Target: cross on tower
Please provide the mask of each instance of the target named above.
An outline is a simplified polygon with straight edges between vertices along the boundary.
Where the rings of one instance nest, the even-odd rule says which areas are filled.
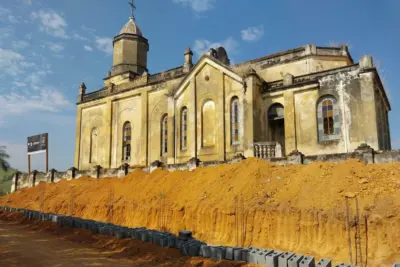
[[[129,2],[129,4],[131,7],[131,18],[134,18],[134,11],[136,8],[134,1],[135,0],[131,0],[131,2]]]

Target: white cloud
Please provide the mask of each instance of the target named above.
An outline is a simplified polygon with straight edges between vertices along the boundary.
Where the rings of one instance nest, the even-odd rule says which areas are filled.
[[[16,23],[18,22],[17,18],[13,15],[10,9],[5,8],[1,6],[0,7],[0,21],[6,21],[12,23]]]
[[[17,41],[13,41],[12,43],[12,47],[15,49],[23,49],[29,46],[29,43],[25,41],[21,40]]]
[[[80,35],[76,33],[73,35],[73,37],[74,39],[84,41],[90,41],[90,39],[86,37]]]
[[[113,52],[113,41],[111,38],[107,37],[96,37],[95,42],[97,46],[97,49],[104,52],[108,54],[112,54]]]
[[[6,75],[15,76],[24,73],[26,68],[32,67],[36,65],[35,64],[30,62],[25,61],[25,60],[24,56],[14,51],[0,48],[0,76],[5,74]]]
[[[23,82],[14,81],[13,84],[14,85],[18,87],[23,87],[27,86],[27,84]]]
[[[84,44],[84,49],[87,51],[91,51],[89,52],[93,51],[93,48],[89,46],[85,45]]]
[[[64,46],[60,44],[49,42],[45,44],[45,47],[56,53],[58,53],[64,50]]]
[[[69,38],[66,32],[66,29],[68,25],[66,21],[62,16],[57,13],[53,11],[44,11],[42,10],[38,12],[32,12],[31,16],[32,16],[33,19],[39,19],[41,24],[40,29],[40,30],[45,32],[55,37],[63,38],[65,39]]]
[[[241,31],[241,36],[244,41],[256,41],[260,39],[263,35],[264,34],[264,30],[263,25],[259,25],[261,26],[250,27]]]
[[[24,3],[30,5],[32,5],[32,0],[24,0]]]
[[[208,51],[211,48],[216,48],[221,46],[224,47],[228,54],[236,54],[238,45],[236,41],[231,37],[219,42],[212,42],[208,40],[200,39],[196,40],[194,45],[193,50],[197,55],[201,55]]]
[[[213,8],[216,0],[173,0],[174,3],[179,4],[190,7],[193,11],[198,12],[204,12],[209,10]]]
[[[69,107],[73,104],[68,100],[67,100],[59,90],[52,88],[42,88],[36,94],[32,93],[30,94],[26,92],[24,94],[15,92],[11,92],[8,94],[0,96],[0,113],[2,116],[9,115],[20,115],[26,113],[37,111],[58,112],[65,108]]]

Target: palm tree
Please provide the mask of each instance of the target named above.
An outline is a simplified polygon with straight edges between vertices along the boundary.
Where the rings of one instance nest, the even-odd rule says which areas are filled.
[[[10,169],[10,163],[9,165],[8,160],[10,157],[6,151],[6,147],[4,146],[0,146],[0,170],[7,171]]]

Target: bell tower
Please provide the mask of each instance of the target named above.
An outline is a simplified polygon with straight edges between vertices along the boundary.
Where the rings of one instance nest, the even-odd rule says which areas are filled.
[[[134,12],[136,8],[134,4],[134,0],[131,0],[130,4],[131,8],[131,15],[127,24],[125,24],[119,33],[114,39],[113,44],[113,66],[111,71],[111,75],[113,76],[124,73],[129,71],[137,75],[141,75],[145,72],[147,72],[147,53],[149,50],[149,44],[147,39],[143,37],[142,33],[135,21]]]

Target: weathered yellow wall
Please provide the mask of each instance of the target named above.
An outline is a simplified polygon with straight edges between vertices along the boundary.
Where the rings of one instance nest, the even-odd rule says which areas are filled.
[[[289,73],[295,76],[299,76],[307,74],[331,69],[345,66],[350,65],[350,63],[347,57],[340,57],[316,56],[314,57],[309,57],[299,60],[280,64],[276,65],[263,69],[259,67],[255,67],[259,76],[267,82],[282,80],[282,73]]]
[[[225,156],[224,153],[224,135],[225,131],[224,110],[224,74],[217,69],[209,65],[205,65],[198,73],[195,78],[197,107],[196,113],[197,121],[197,149],[200,160],[205,161],[224,160]],[[215,106],[215,110],[214,125],[202,125],[202,119],[203,115],[202,113],[204,104],[208,101],[212,101]],[[215,140],[214,144],[204,144],[205,139],[211,139],[211,134],[214,135],[213,139]],[[210,80],[206,80],[208,76]]]
[[[225,101],[225,113],[224,117],[225,121],[225,144],[226,158],[230,159],[235,156],[235,154],[244,152],[244,133],[245,129],[244,124],[244,107],[243,103],[244,99],[244,90],[242,84],[234,80],[230,76],[224,75]],[[231,133],[232,132],[231,125],[231,102],[234,97],[237,97],[239,101],[239,143],[235,144],[232,144]]]
[[[108,112],[107,107],[107,103],[103,100],[96,103],[92,103],[92,106],[86,106],[82,107],[81,132],[81,138],[79,150],[79,169],[89,169],[93,166],[98,165],[104,166],[108,159],[106,158],[109,147],[107,145],[109,142],[109,128],[107,124],[106,117]],[[99,144],[101,144],[98,149],[97,162],[89,163],[91,133],[94,128],[98,129],[99,137],[98,135]]]
[[[178,78],[154,85],[147,85],[99,100],[81,104],[78,108],[75,161],[81,170],[98,164],[104,167],[119,167],[122,163],[122,126],[128,120],[132,126],[132,149],[130,165],[146,166],[157,160],[170,164],[187,163],[190,158],[197,157],[202,161],[221,161],[230,159],[238,153],[243,153],[247,156],[253,156],[253,142],[270,141],[267,111],[272,104],[279,103],[284,106],[285,154],[298,150],[307,155],[352,152],[361,143],[366,142],[374,148],[387,147],[389,137],[386,128],[377,122],[377,117],[384,117],[387,108],[378,116],[376,115],[374,86],[371,75],[365,74],[358,80],[356,72],[340,76],[323,78],[319,84],[288,88],[275,92],[261,93],[261,81],[271,81],[282,80],[282,74],[287,72],[297,76],[344,66],[350,64],[348,57],[310,56],[310,57],[289,63],[275,65],[264,69],[254,65],[258,75],[248,75],[245,79],[247,86],[246,92],[239,76],[232,75],[228,70],[210,61],[203,64],[198,64],[188,78]],[[334,142],[318,142],[316,101],[324,94],[333,94],[345,109],[341,115],[342,123],[346,122],[341,139]],[[239,144],[231,145],[231,101],[233,97],[239,98]],[[96,164],[89,164],[90,134],[94,127],[98,127],[101,146]],[[168,154],[161,156],[161,118],[168,113]],[[187,149],[181,150],[181,113],[183,107],[188,107]],[[117,90],[137,86],[138,80],[129,82],[127,77],[115,76],[113,81]],[[342,99],[338,95],[342,84],[345,84]],[[213,103],[206,109],[202,108],[206,102]],[[171,96],[172,91],[178,92]],[[377,133],[377,123],[380,129]]]
[[[134,95],[126,98],[118,99],[113,101],[113,108],[112,131],[111,161],[114,168],[121,166],[125,161],[123,161],[123,148],[122,144],[123,138],[123,127],[126,121],[131,123],[131,159],[128,163],[131,165],[141,165],[141,160],[140,156],[143,149],[141,140],[142,122],[141,95]]]
[[[168,94],[174,89],[178,86],[181,79],[175,79],[166,82],[160,85],[158,89],[149,91],[148,101],[149,119],[149,136],[148,140],[149,144],[149,162],[151,163],[157,160],[167,163],[167,157],[161,158],[161,121],[162,117],[166,114],[171,115],[168,109]],[[173,148],[173,135],[168,137],[168,141],[172,143]],[[174,132],[172,125],[168,127],[168,132]],[[169,146],[167,150],[170,150]]]

